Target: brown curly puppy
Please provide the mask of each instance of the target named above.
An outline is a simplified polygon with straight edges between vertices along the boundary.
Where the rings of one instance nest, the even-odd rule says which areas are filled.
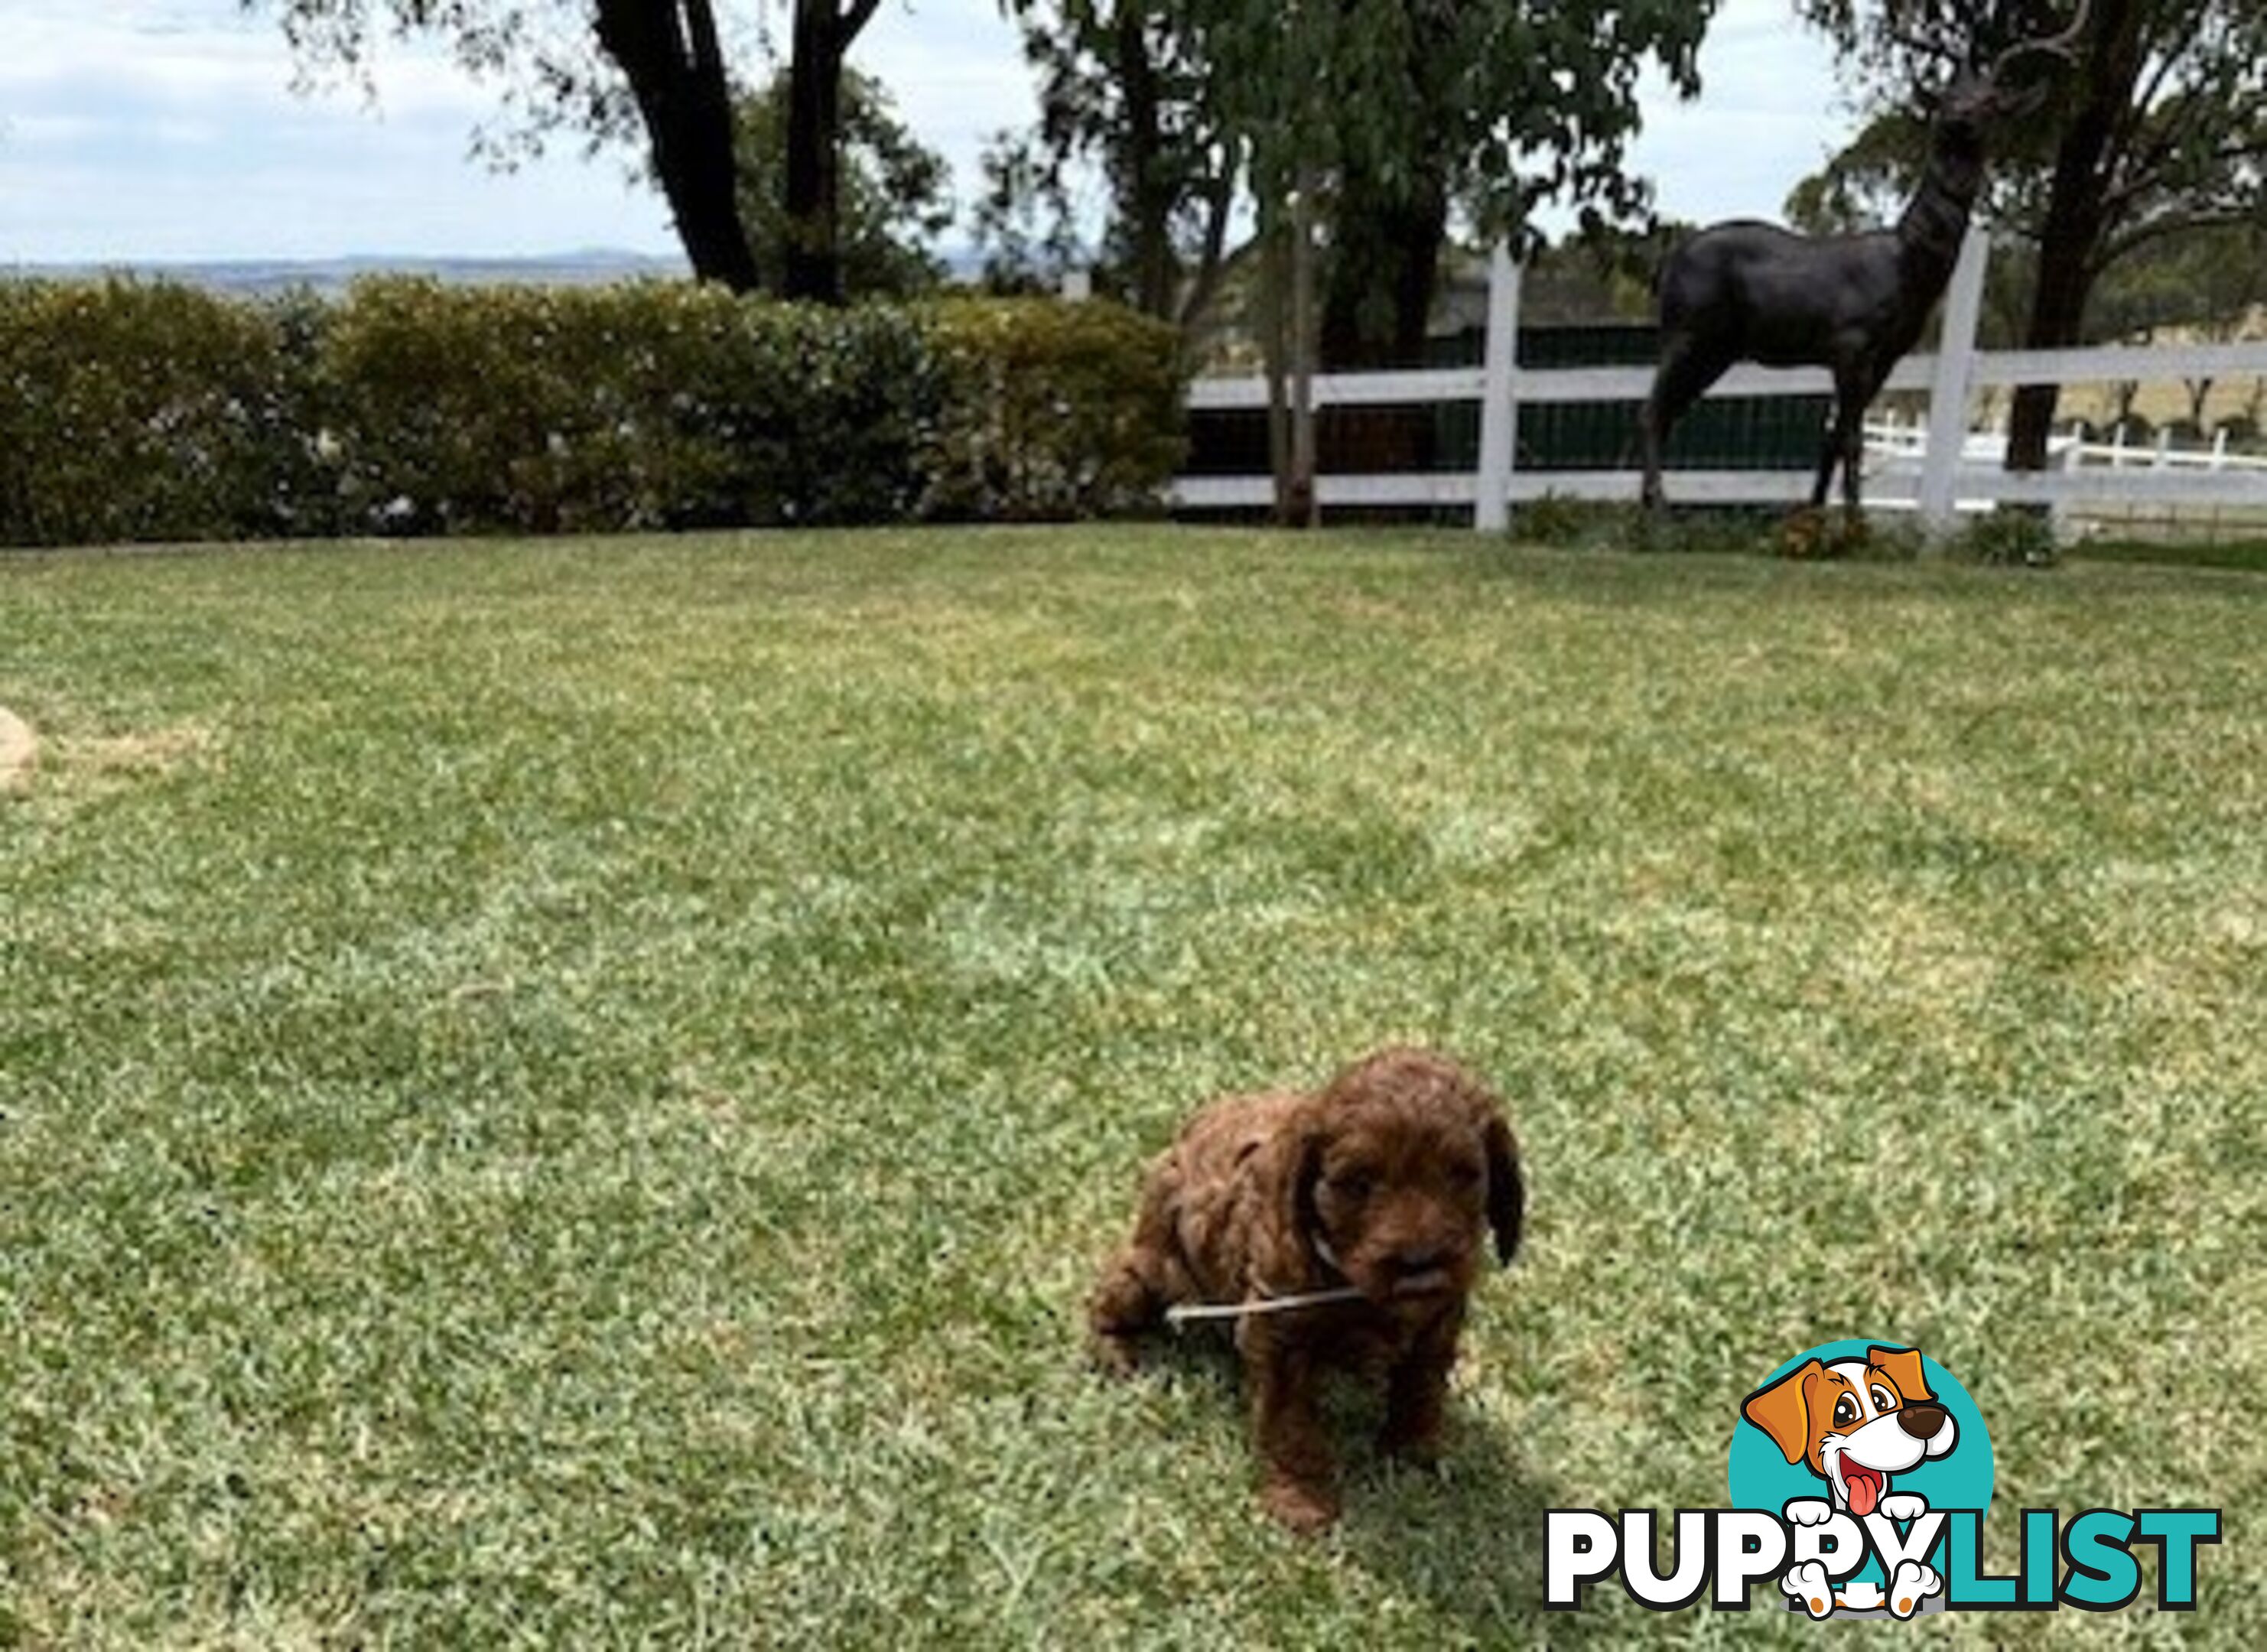
[[[1383,1449],[1429,1462],[1436,1450],[1449,1374],[1488,1231],[1507,1264],[1518,1244],[1524,1202],[1515,1145],[1496,1097],[1452,1061],[1426,1050],[1392,1047],[1357,1061],[1317,1092],[1232,1096],[1208,1104],[1148,1169],[1133,1237],[1106,1267],[1089,1305],[1096,1356],[1115,1372],[1134,1369],[1137,1336],[1163,1324],[1171,1304],[1246,1303],[1352,1286],[1352,1298],[1236,1318],[1235,1337],[1251,1391],[1266,1509],[1295,1531],[1319,1531],[1338,1516],[1334,1462],[1317,1407],[1323,1372],[1346,1369],[1388,1384]]]

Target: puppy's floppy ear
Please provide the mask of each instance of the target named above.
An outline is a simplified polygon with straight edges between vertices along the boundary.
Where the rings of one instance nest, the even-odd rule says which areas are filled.
[[[1917,1349],[1901,1349],[1875,1346],[1867,1349],[1867,1365],[1886,1373],[1904,1403],[1911,1403],[1932,1400],[1933,1397],[1926,1386],[1920,1352]]]
[[[1517,1251],[1522,1230],[1525,1200],[1516,1145],[1508,1126],[1500,1112],[1491,1107],[1482,1131],[1487,1165],[1487,1215],[1500,1262],[1508,1266]]]
[[[1522,1235],[1525,1199],[1517,1147],[1499,1098],[1478,1080],[1453,1067],[1444,1068],[1454,1081],[1481,1142],[1486,1169],[1486,1216],[1500,1263],[1508,1266],[1518,1248]]]
[[[1790,1465],[1806,1461],[1813,1444],[1808,1424],[1808,1389],[1810,1379],[1823,1373],[1823,1362],[1813,1357],[1779,1380],[1750,1395],[1743,1404],[1742,1415],[1771,1438]]]

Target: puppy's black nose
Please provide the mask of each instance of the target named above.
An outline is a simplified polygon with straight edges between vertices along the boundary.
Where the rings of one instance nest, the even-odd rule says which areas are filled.
[[[1446,1247],[1435,1246],[1406,1246],[1396,1252],[1393,1259],[1396,1268],[1405,1275],[1417,1275],[1446,1267],[1452,1259],[1451,1253]]]
[[[1924,1403],[1907,1406],[1897,1413],[1901,1427],[1911,1436],[1924,1440],[1932,1438],[1941,1431],[1946,1421],[1946,1411],[1940,1406]]]

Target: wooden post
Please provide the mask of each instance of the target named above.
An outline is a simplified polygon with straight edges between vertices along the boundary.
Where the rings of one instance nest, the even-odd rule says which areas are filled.
[[[1491,250],[1478,460],[1472,526],[1482,532],[1501,532],[1508,525],[1508,491],[1515,464],[1516,425],[1515,358],[1521,271],[1500,240]]]
[[[1317,444],[1313,392],[1318,339],[1316,325],[1314,168],[1302,165],[1290,206],[1291,245],[1290,482],[1287,509],[1288,525],[1311,529],[1320,521],[1317,474]]]
[[[1948,288],[1931,390],[1927,442],[1919,501],[1920,520],[1932,537],[1949,531],[1956,514],[1955,490],[1966,437],[1966,413],[1983,285],[1989,253],[1989,235],[1979,226],[1971,225],[1966,233]]]

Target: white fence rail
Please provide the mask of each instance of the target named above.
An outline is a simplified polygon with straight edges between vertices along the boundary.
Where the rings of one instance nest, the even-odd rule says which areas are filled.
[[[1950,283],[1939,352],[1907,356],[1889,376],[1887,390],[1928,393],[1931,408],[1924,437],[1869,449],[1866,496],[1870,505],[1919,510],[1933,528],[1947,525],[1956,510],[2001,503],[2267,508],[2267,463],[2220,453],[2219,463],[2195,464],[2171,451],[2058,443],[2062,464],[2040,474],[2001,470],[2004,450],[1967,430],[1968,403],[1973,391],[2040,383],[2146,382],[2267,374],[2267,342],[1977,352],[1973,344],[1989,244],[1982,231],[1971,229]],[[1519,471],[1515,465],[1519,403],[1641,402],[1652,382],[1651,367],[1525,369],[1515,364],[1519,270],[1500,247],[1492,259],[1485,363],[1481,367],[1316,376],[1313,401],[1319,407],[1478,401],[1482,412],[1478,463],[1476,472],[1319,475],[1316,492],[1323,507],[1403,506],[1471,509],[1477,529],[1501,529],[1512,504],[1552,496],[1592,500],[1635,500],[1640,478],[1635,471]],[[1808,498],[1812,468],[1797,471],[1669,470],[1663,480],[1672,500],[1694,503],[1797,503]],[[1178,477],[1171,489],[1175,504],[1192,510],[1267,507],[1274,497],[1270,477]],[[1823,369],[1770,369],[1744,364],[1712,386],[1710,396],[1831,395],[1831,378]],[[1268,404],[1264,377],[1198,379],[1187,401],[1192,410],[1261,409]]]

